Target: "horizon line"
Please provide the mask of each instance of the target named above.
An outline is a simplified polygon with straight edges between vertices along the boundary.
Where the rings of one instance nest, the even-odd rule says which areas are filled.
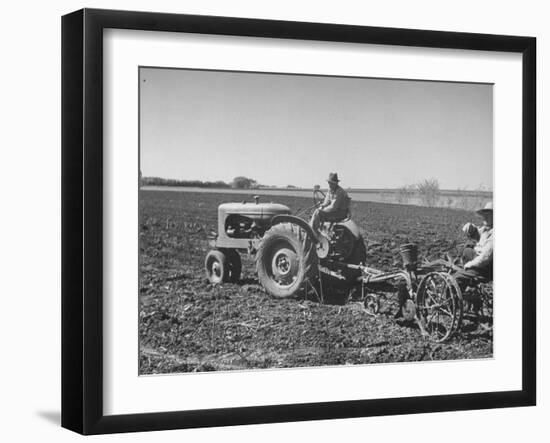
[[[292,185],[277,185],[259,184],[258,186],[249,188],[235,188],[238,189],[247,190],[262,189],[285,190],[291,191],[296,190],[312,191],[317,186],[321,186],[321,189],[325,187],[320,185],[307,186],[307,187]],[[411,188],[416,187],[417,183],[411,184],[392,187],[363,187],[341,186],[344,190],[359,191],[398,191],[404,188]],[[223,183],[230,186],[232,182],[227,182],[223,180],[203,180],[195,179],[187,180],[161,177],[157,176],[143,176],[140,180],[155,179],[184,183],[189,182],[212,183]],[[482,186],[478,186],[478,188],[439,188],[440,192],[479,192],[493,193],[493,188],[485,188]],[[168,185],[156,184],[144,185],[147,186],[164,186],[187,187],[178,184]],[[222,187],[208,186],[213,189],[228,189],[223,187]],[[196,186],[186,186],[189,187],[202,187],[198,185]]]

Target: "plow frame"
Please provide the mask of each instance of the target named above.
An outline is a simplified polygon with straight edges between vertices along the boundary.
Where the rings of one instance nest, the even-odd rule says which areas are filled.
[[[443,260],[438,260],[432,263],[415,268],[406,266],[405,269],[399,269],[384,271],[365,265],[344,264],[346,268],[360,270],[362,275],[357,278],[357,282],[361,287],[362,300],[369,301],[372,315],[378,313],[380,306],[380,294],[369,292],[369,285],[379,283],[402,282],[407,290],[407,297],[399,300],[399,308],[403,317],[407,320],[414,320],[423,335],[438,343],[446,342],[459,331],[462,323],[464,306],[461,289],[451,273],[453,266],[450,262]],[[442,331],[439,322],[441,312],[450,318]],[[390,295],[384,294],[382,298],[386,299],[395,297],[395,293]],[[437,280],[439,286],[434,286]],[[433,320],[437,317],[437,322]]]

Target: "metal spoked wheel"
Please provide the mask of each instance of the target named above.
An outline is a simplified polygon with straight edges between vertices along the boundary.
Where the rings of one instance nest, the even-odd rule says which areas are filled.
[[[417,293],[417,306],[419,318],[423,325],[426,331],[434,342],[443,342],[448,340],[461,326],[463,310],[463,304],[461,291],[455,279],[450,274],[442,272],[433,272],[426,275],[420,283]]]

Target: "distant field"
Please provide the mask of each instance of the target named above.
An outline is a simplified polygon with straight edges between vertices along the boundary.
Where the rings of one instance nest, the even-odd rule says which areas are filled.
[[[140,374],[352,364],[360,364],[431,360],[487,358],[492,356],[492,334],[480,332],[466,322],[461,333],[445,344],[435,344],[423,338],[414,325],[397,323],[393,317],[396,307],[392,301],[384,305],[381,314],[375,317],[366,313],[357,301],[342,305],[342,300],[328,296],[325,304],[303,298],[279,300],[268,296],[258,284],[252,260],[243,257],[243,276],[238,283],[213,286],[205,279],[203,261],[208,250],[207,235],[216,228],[217,207],[220,203],[237,200],[231,192],[194,192],[186,188],[186,192],[155,191],[141,190],[139,213],[139,294]],[[383,269],[390,269],[399,265],[398,249],[400,244],[412,241],[418,243],[422,257],[435,258],[449,250],[455,240],[461,241],[460,227],[472,218],[471,212],[452,209],[430,208],[353,200],[354,217],[368,241],[368,264]],[[272,200],[288,205],[293,211],[309,204],[309,199],[284,194]]]
[[[222,189],[211,188],[170,186],[149,186],[142,186],[142,190],[153,191],[163,191],[186,192],[242,194],[250,197],[254,195],[279,196],[303,197],[311,198],[313,193],[313,189],[273,188],[243,189],[224,188]],[[468,191],[442,190],[435,206],[441,207],[470,210],[474,210],[484,206],[487,201],[492,200],[493,192],[485,191]],[[400,195],[398,190],[394,189],[353,189],[347,191],[352,200],[360,202],[373,202],[418,205],[423,205],[422,200],[417,196],[413,195],[406,198]]]

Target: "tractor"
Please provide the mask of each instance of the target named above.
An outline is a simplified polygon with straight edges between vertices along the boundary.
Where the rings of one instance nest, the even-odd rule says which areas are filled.
[[[274,203],[260,203],[257,195],[252,202],[221,204],[218,209],[218,233],[211,236],[210,243],[213,249],[208,252],[205,263],[207,277],[212,284],[239,281],[242,267],[240,253],[246,253],[255,258],[257,272],[260,284],[270,295],[281,298],[292,297],[303,291],[312,290],[323,302],[323,291],[330,287],[330,293],[359,294],[365,305],[366,311],[376,316],[380,308],[381,300],[387,299],[389,293],[397,295],[399,308],[397,315],[407,320],[416,322],[421,333],[436,342],[445,342],[461,328],[464,306],[463,294],[452,273],[458,266],[447,260],[437,260],[433,262],[418,263],[418,247],[411,243],[401,245],[400,250],[403,265],[401,269],[383,271],[367,266],[365,242],[358,227],[351,218],[351,213],[341,222],[324,222],[319,236],[315,234],[308,223],[297,215],[319,206],[324,199],[324,194],[316,188],[313,198],[313,206],[293,215],[287,206]],[[482,298],[492,309],[492,292]]]
[[[315,234],[308,223],[297,215],[293,215],[287,206],[275,203],[260,203],[260,196],[255,196],[253,202],[225,203],[218,206],[218,233],[212,235],[209,243],[213,248],[206,256],[205,264],[207,277],[211,283],[234,282],[239,280],[241,271],[241,262],[240,253],[246,253],[255,258],[258,277],[261,284],[269,294],[281,298],[294,296],[307,285],[313,285],[318,282],[320,273],[344,284],[354,282],[362,274],[358,267],[353,268],[347,265],[358,266],[366,260],[366,252],[365,243],[358,227],[351,218],[351,213],[343,220],[339,222],[326,223],[322,226],[320,235]],[[325,197],[321,190],[316,189],[314,193],[314,205],[301,212],[317,208]]]

